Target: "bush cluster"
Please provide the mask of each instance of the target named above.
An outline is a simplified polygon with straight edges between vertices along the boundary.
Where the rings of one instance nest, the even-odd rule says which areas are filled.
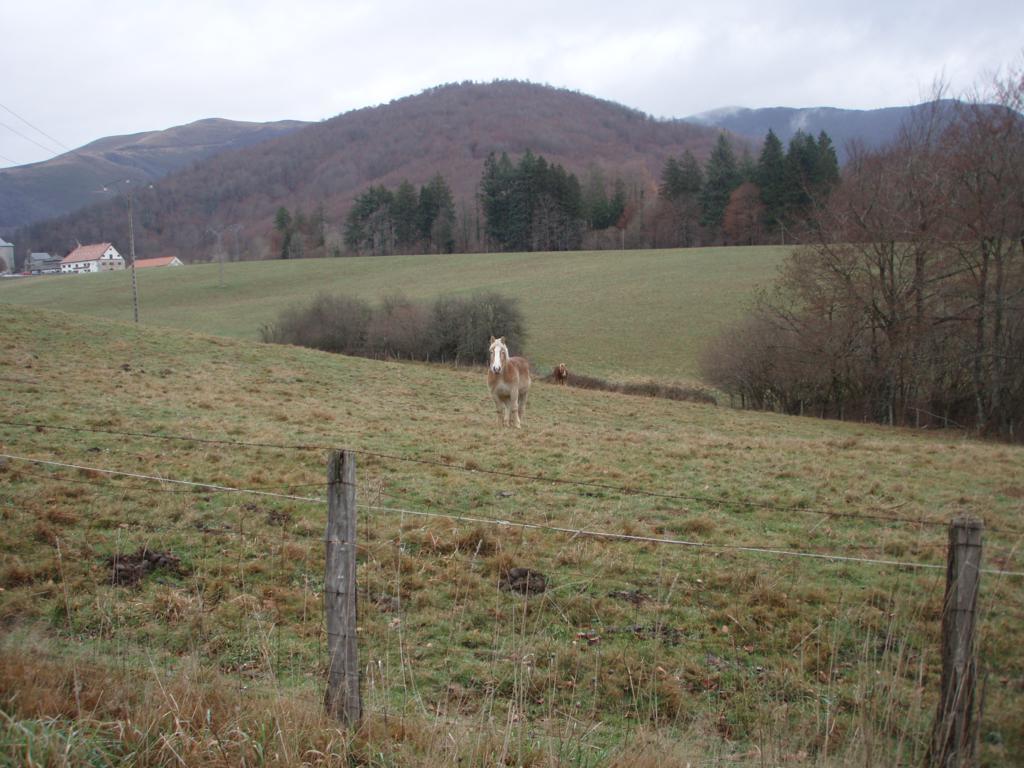
[[[319,295],[310,304],[287,308],[276,321],[261,327],[260,336],[264,342],[298,345],[343,354],[385,359],[404,359],[461,364],[485,364],[491,336],[504,336],[510,348],[521,351],[526,336],[524,321],[516,299],[494,292],[485,292],[468,297],[448,296],[439,298],[432,303],[417,303],[399,294],[384,297],[376,307],[361,299],[345,296]]]

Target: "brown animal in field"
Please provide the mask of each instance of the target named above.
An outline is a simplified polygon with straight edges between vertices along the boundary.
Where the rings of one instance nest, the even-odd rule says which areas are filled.
[[[496,339],[492,336],[488,356],[489,362],[487,374],[488,386],[496,404],[503,426],[521,428],[531,381],[528,361],[521,357],[510,357],[503,337]]]
[[[564,387],[567,383],[568,373],[565,363],[559,363],[552,373],[553,382]]]

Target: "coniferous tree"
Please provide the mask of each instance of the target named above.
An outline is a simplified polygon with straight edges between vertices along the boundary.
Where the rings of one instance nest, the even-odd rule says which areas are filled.
[[[503,152],[499,159],[492,151],[485,160],[479,195],[485,224],[484,233],[487,240],[503,250],[511,239],[511,215],[514,175],[514,170],[507,154]]]
[[[291,252],[291,243],[293,236],[293,219],[287,208],[281,206],[277,211],[275,217],[275,229],[281,234],[281,242],[280,259],[288,259]]]
[[[684,246],[690,246],[695,243],[700,219],[700,197],[704,182],[702,170],[692,152],[686,150],[679,160],[672,157],[667,160],[662,172],[658,195],[668,207],[664,215],[669,217],[671,232],[675,242]]]
[[[681,193],[681,183],[682,171],[679,161],[674,157],[670,156],[666,162],[663,168],[660,180],[659,191],[659,196],[667,200],[675,200]]]
[[[419,230],[421,238],[426,242],[428,251],[449,253],[454,249],[455,219],[454,199],[450,188],[442,175],[437,173],[420,191],[419,202]]]
[[[732,191],[742,183],[742,179],[738,163],[730,142],[724,133],[719,135],[718,140],[706,164],[705,181],[701,194],[702,224],[716,233],[720,232],[724,216]]]
[[[770,229],[781,234],[786,224],[788,190],[787,185],[786,159],[782,144],[771,128],[766,135],[755,173],[755,180],[760,190],[766,222]]]
[[[578,248],[581,242],[585,211],[582,190],[577,177],[558,165],[550,165],[546,159],[527,150],[514,167],[505,153],[499,160],[492,154],[485,162],[480,188],[480,196],[488,239],[504,251],[552,250]]]
[[[418,218],[418,197],[413,185],[404,179],[393,195],[390,213],[393,224],[395,244],[399,252],[412,252],[416,247],[419,241]]]
[[[819,134],[817,141],[817,184],[820,192],[826,195],[839,183],[840,175],[838,159],[832,140],[823,129]]]

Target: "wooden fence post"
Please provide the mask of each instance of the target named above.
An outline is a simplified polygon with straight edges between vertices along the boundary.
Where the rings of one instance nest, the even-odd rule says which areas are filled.
[[[940,700],[933,730],[928,765],[937,768],[956,768],[973,765],[978,723],[975,718],[977,668],[974,641],[981,565],[983,522],[977,519],[960,517],[950,524],[946,585],[942,618],[942,663]]]
[[[357,726],[361,718],[362,706],[360,691],[357,638],[356,527],[356,468],[354,455],[347,451],[333,451],[328,461],[328,517],[326,529],[326,561],[324,594],[329,660],[325,705],[328,712],[350,727]]]

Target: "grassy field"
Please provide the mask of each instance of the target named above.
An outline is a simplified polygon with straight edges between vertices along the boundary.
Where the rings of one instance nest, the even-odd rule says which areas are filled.
[[[755,286],[769,284],[787,249],[776,247],[675,250],[389,257],[233,263],[224,266],[225,286],[220,288],[218,265],[208,263],[175,270],[140,270],[138,276],[141,321],[148,325],[177,328],[245,339],[257,339],[259,326],[275,319],[283,308],[306,301],[320,291],[353,294],[374,302],[387,293],[400,292],[419,299],[490,288],[520,298],[530,336],[526,352],[538,370],[547,371],[560,361],[581,373],[630,379],[647,377],[686,382],[697,378],[697,355],[720,328],[740,315]],[[103,274],[0,281],[0,301],[118,319],[132,319],[129,274]]]
[[[0,352],[4,388],[0,448],[0,470],[0,763],[44,765],[630,765],[919,765],[923,758],[939,683],[938,644],[947,520],[966,511],[986,520],[986,567],[1020,571],[1024,450],[961,438],[535,385],[523,430],[501,433],[480,372],[365,360],[125,323],[8,306]],[[101,469],[314,498],[321,497],[329,447],[358,450],[360,639],[367,717],[359,734],[342,733],[320,714],[325,656],[321,606],[324,504],[105,474]],[[1024,604],[1020,578],[983,577],[980,655],[987,674],[981,744],[985,765],[1013,765],[1024,749]],[[112,559],[144,548],[168,555],[163,565],[132,584],[114,584]],[[699,542],[701,547],[601,539],[516,527],[521,522]],[[935,565],[931,570],[758,554],[737,545]],[[550,580],[545,593],[524,597],[499,586],[511,567],[536,568]],[[509,521],[497,525],[422,514]]]

